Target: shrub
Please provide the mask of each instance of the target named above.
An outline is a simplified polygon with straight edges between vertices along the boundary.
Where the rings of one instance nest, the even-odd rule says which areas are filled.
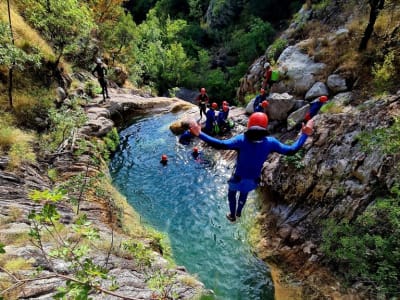
[[[36,158],[36,156],[32,148],[27,141],[18,141],[12,145],[9,154],[10,162],[9,160],[8,168],[13,169],[24,163],[30,162],[31,163],[35,162]]]
[[[285,164],[288,165],[294,166],[297,170],[302,169],[305,167],[304,163],[302,160],[304,156],[304,150],[302,149],[301,148],[298,152],[292,155],[284,156],[282,158]]]
[[[34,139],[33,135],[22,131],[12,126],[7,125],[0,121],[0,152],[8,152],[10,159],[8,166],[8,168],[13,169],[20,165],[21,163],[26,162],[31,162],[35,161],[36,157],[30,144]]]
[[[396,69],[395,52],[391,50],[386,56],[385,54],[384,60],[382,64],[375,63],[373,67],[372,72],[374,79],[374,84],[376,88],[378,93],[392,90],[396,85],[397,81],[396,80],[398,72]]]
[[[286,39],[279,38],[275,40],[272,45],[268,47],[266,55],[268,61],[273,62],[271,63],[275,62],[286,47],[288,43]]]
[[[373,292],[380,296],[384,295],[383,299],[399,296],[400,291],[400,287],[398,283],[400,279],[400,206],[399,202],[400,198],[400,191],[397,185],[391,191],[391,197],[384,199],[379,199],[371,205],[359,216],[352,222],[346,220],[337,224],[333,219],[327,220],[323,233],[323,239],[322,250],[328,258],[330,264],[337,267],[349,284],[358,281],[365,283]]]

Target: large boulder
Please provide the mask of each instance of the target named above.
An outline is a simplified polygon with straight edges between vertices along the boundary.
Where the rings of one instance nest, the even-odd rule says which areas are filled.
[[[327,85],[330,90],[334,93],[336,94],[337,93],[347,91],[348,87],[347,89],[346,81],[344,78],[337,74],[333,74],[329,76],[327,80]]]
[[[308,100],[312,100],[323,95],[329,95],[329,93],[326,85],[322,82],[316,82],[307,92],[305,96],[305,99]]]
[[[245,110],[246,112],[246,114],[252,114],[254,111],[254,104],[255,98],[252,98],[248,104],[247,105]]]
[[[286,93],[281,94],[279,93],[272,93],[268,98],[268,99],[269,104],[267,108],[267,113],[269,117],[270,120],[275,120],[282,121],[287,119],[289,111],[291,111],[295,105],[295,101],[293,96]]]
[[[301,123],[304,119],[310,107],[310,105],[308,104],[298,109],[290,114],[287,119],[287,128],[288,130],[292,130],[296,125]]]
[[[319,78],[323,77],[325,71],[327,67],[324,63],[317,63],[310,57],[307,54],[303,53],[299,46],[295,45],[296,46],[290,46],[285,49],[280,56],[277,62],[280,73],[284,75],[285,79],[281,80],[277,88],[281,91],[286,91],[294,94],[303,96],[313,85]]]
[[[196,101],[195,100],[199,93],[199,91],[192,90],[185,88],[179,88],[175,93],[175,97],[179,98],[197,105]]]

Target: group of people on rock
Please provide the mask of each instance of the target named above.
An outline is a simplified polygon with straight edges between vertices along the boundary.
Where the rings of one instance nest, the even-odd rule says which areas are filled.
[[[200,112],[200,122],[204,114],[206,118],[205,125],[203,131],[211,135],[222,134],[230,130],[232,126],[232,122],[228,119],[229,115],[229,103],[223,100],[221,108],[217,115],[218,105],[216,102],[212,102],[208,110],[206,109],[209,104],[209,98],[204,87],[200,89],[200,93],[195,100],[198,104]]]

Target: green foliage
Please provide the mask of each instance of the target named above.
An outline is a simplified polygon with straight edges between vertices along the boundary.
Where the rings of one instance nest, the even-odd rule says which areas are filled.
[[[318,13],[319,12],[323,11],[331,4],[331,0],[319,0],[321,1],[316,1],[318,2],[312,5],[312,9]]]
[[[241,62],[250,63],[257,57],[263,53],[272,39],[274,34],[274,30],[270,23],[262,21],[260,18],[254,18],[250,23],[248,31],[245,29],[240,29],[232,33],[232,37],[228,47],[230,47],[232,51],[237,53],[238,57]]]
[[[31,211],[28,217],[31,222],[31,229],[29,234],[31,238],[31,242],[40,249],[45,257],[46,261],[50,262],[54,259],[60,259],[66,262],[75,276],[67,280],[65,287],[61,287],[55,297],[57,299],[88,299],[88,294],[97,286],[100,279],[107,279],[107,270],[96,264],[89,256],[91,247],[88,245],[92,241],[99,240],[100,237],[98,231],[88,220],[86,215],[78,215],[71,228],[75,236],[73,243],[60,232],[61,224],[58,222],[61,216],[57,209],[57,204],[65,198],[65,190],[46,190],[44,191],[34,191],[29,194],[30,198],[35,201],[44,203],[41,209],[37,211]],[[43,247],[43,240],[44,234],[48,234],[52,239],[54,245],[50,251]]]
[[[375,129],[371,132],[363,132],[359,134],[358,139],[364,151],[369,152],[379,149],[385,153],[391,155],[400,153],[400,118],[397,117],[391,126],[386,128],[379,128]]]
[[[207,1],[199,0],[188,0],[189,8],[190,8],[189,12],[189,16],[193,18],[198,20],[202,20],[207,8]]]
[[[47,150],[53,151],[59,147],[61,143],[73,133],[73,131],[82,126],[86,121],[87,117],[81,108],[73,109],[64,106],[59,110],[52,108],[49,111],[50,127],[50,131],[48,136],[43,136],[43,142],[46,143],[45,148]]]
[[[87,95],[92,98],[96,97],[96,95],[101,93],[101,88],[97,81],[90,80],[85,82],[84,90]]]
[[[5,248],[4,250],[5,245],[2,243],[0,243],[0,254],[2,254],[6,253]]]
[[[53,202],[57,202],[63,199],[65,199],[66,194],[66,190],[61,189],[49,190],[48,189],[41,191],[37,190],[31,191],[29,194],[29,198],[35,202],[39,202],[43,200],[46,201]]]
[[[299,151],[292,155],[287,155],[282,157],[283,160],[286,165],[290,165],[295,167],[295,169],[299,170],[304,168],[305,166],[303,161],[302,160],[304,156],[304,151],[305,150],[301,149]]]
[[[269,46],[266,55],[268,61],[274,63],[279,57],[279,56],[282,52],[287,46],[288,43],[286,39],[279,38],[275,40],[272,45]]]
[[[95,26],[92,19],[91,13],[85,3],[77,0],[66,0],[62,1],[52,0],[21,0],[21,4],[25,7],[24,12],[28,21],[36,28],[37,28],[46,39],[51,42],[60,57],[67,48],[77,42],[82,37],[88,36],[91,29]]]
[[[339,113],[343,112],[343,106],[333,101],[329,101],[321,107],[320,112],[323,113],[329,113],[333,114],[335,113]]]
[[[59,175],[56,169],[52,168],[51,168],[47,170],[47,175],[49,178],[53,183],[57,181],[58,175]]]
[[[24,162],[33,162],[37,159],[32,147],[31,143],[35,140],[33,135],[22,131],[11,125],[10,127],[10,122],[12,122],[7,114],[0,114],[1,117],[4,116],[4,119],[0,119],[0,152],[7,152],[10,159],[8,166],[9,169],[13,169],[19,166]]]
[[[173,293],[173,288],[175,284],[176,278],[175,280],[175,276],[165,272],[159,271],[153,275],[147,282],[149,287],[157,293],[153,295],[154,299],[160,299],[158,300],[169,299],[177,299],[177,295],[174,291]]]
[[[111,23],[101,24],[100,33],[105,49],[112,55],[113,61],[116,59],[123,63],[128,63],[129,59],[128,54],[132,49],[134,43],[136,43],[136,33],[137,29],[131,15],[129,14],[122,13],[116,23]]]
[[[332,218],[326,223],[323,233],[323,240],[322,249],[332,265],[337,266],[349,283],[356,281],[361,281],[368,285],[373,292],[385,298],[396,297],[400,292],[400,288],[398,284],[400,280],[400,204],[400,191],[397,185],[392,190],[392,197],[384,199],[377,199],[375,203],[371,205],[359,216],[353,222],[343,221],[337,224]]]
[[[150,267],[153,260],[152,253],[152,251],[146,247],[142,242],[136,241],[128,240],[130,241],[123,241],[122,246],[123,250],[128,251],[135,261],[140,268]]]
[[[40,60],[41,60],[41,56],[38,49],[34,48],[30,49],[31,54],[15,46],[11,42],[11,36],[10,32],[9,25],[0,20],[0,64],[8,67],[9,68],[15,68],[20,70],[24,70],[27,65],[32,65],[38,67],[41,65]]]
[[[119,140],[119,135],[117,129],[114,127],[103,139],[107,147],[107,148],[110,152],[114,152],[117,148],[119,144],[120,138]]]
[[[396,69],[396,58],[395,51],[391,51],[385,55],[384,59],[383,64],[375,63],[373,67],[372,72],[374,80],[374,84],[378,93],[390,91],[396,86],[397,82],[399,69]]]

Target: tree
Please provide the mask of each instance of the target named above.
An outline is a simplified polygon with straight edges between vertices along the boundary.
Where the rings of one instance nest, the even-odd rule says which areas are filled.
[[[77,0],[65,0],[61,1],[55,0],[22,0],[25,9],[25,13],[28,20],[34,27],[38,29],[47,40],[51,42],[57,54],[57,57],[53,67],[56,69],[60,60],[64,53],[65,49],[80,40],[81,38],[89,35],[91,29],[95,28],[90,11],[84,3]]]
[[[88,3],[89,7],[92,9],[93,13],[94,20],[96,24],[101,24],[105,22],[109,22],[116,23],[118,20],[123,10],[121,10],[121,5],[127,0],[89,0]]]
[[[12,95],[13,85],[13,71],[16,69],[22,70],[29,64],[39,66],[41,57],[38,53],[31,53],[29,54],[14,45],[12,31],[12,26],[7,24],[0,21],[0,65],[6,66],[9,71],[9,85],[8,89],[9,103],[10,108],[13,108],[13,99]],[[35,49],[31,50],[35,52]],[[11,16],[9,20],[11,20]]]
[[[12,65],[9,69],[9,87],[8,91],[9,99],[9,104],[11,108],[13,107],[12,92],[13,74],[13,68],[15,65],[15,60],[14,62],[13,60]],[[14,38],[12,29],[11,14],[10,6],[10,2],[11,1],[7,0],[7,5],[9,24],[10,32],[11,42],[14,47]]]
[[[110,24],[103,26],[101,34],[103,38],[104,43],[104,47],[107,51],[111,53],[113,64],[117,57],[117,59],[122,62],[126,62],[130,58],[125,58],[125,55],[132,47],[134,43],[137,29],[131,15],[123,13],[115,24]]]
[[[368,42],[373,32],[375,23],[379,14],[380,10],[382,10],[384,7],[385,0],[369,0],[370,10],[369,22],[365,30],[361,41],[358,50],[361,51],[365,50],[367,47]]]

